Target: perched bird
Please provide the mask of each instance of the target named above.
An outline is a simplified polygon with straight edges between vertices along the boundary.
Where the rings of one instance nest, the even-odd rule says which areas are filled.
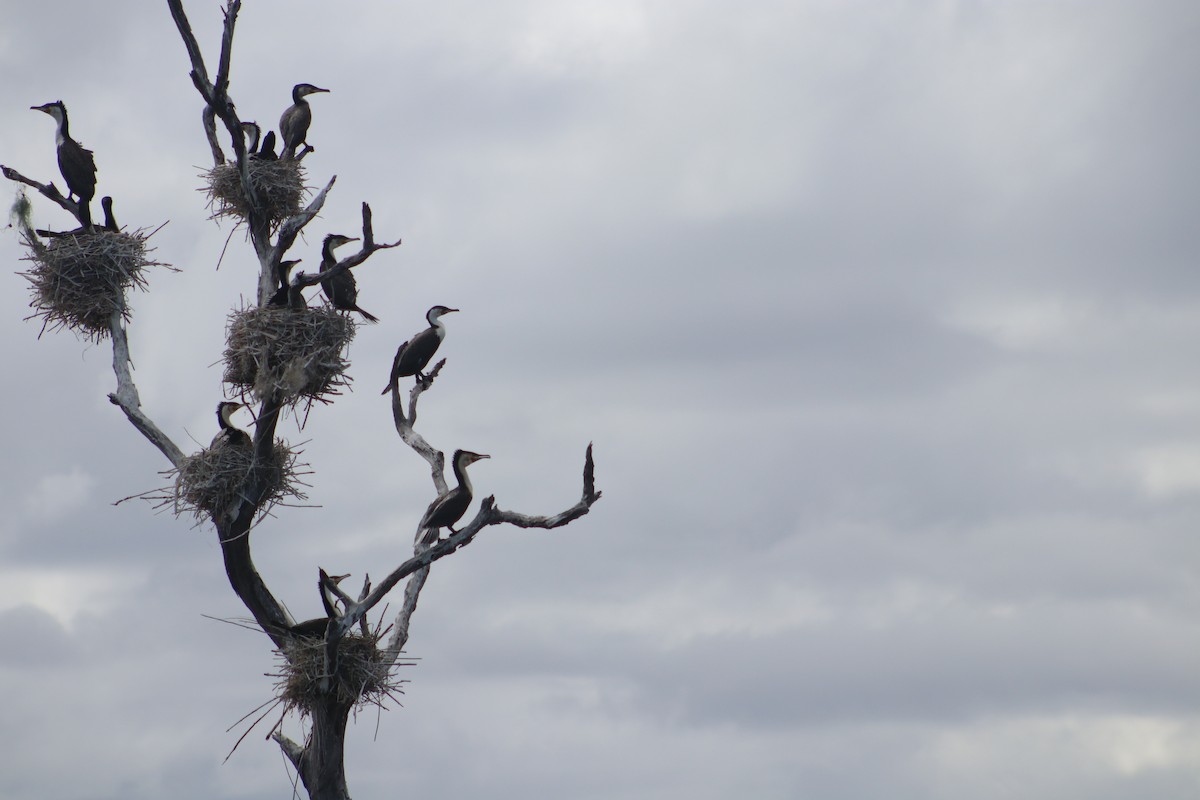
[[[293,625],[290,629],[293,634],[313,638],[322,638],[326,633],[330,619],[340,616],[334,607],[331,597],[331,593],[326,584],[327,580],[336,586],[350,574],[330,576],[324,570],[319,568],[319,579],[318,586],[326,616],[307,620]]]
[[[490,458],[489,455],[476,453],[459,449],[455,451],[452,462],[454,474],[458,482],[457,486],[438,497],[427,509],[418,527],[418,535],[422,544],[429,544],[437,540],[437,528],[446,527],[453,533],[457,533],[453,526],[465,513],[473,498],[473,489],[466,472],[466,467],[479,460]]]
[[[357,311],[369,322],[374,323],[378,322],[378,318],[357,306],[357,286],[355,277],[349,269],[345,269],[333,277],[321,279],[322,290],[335,309],[346,311]],[[336,265],[337,260],[333,253],[333,249],[358,239],[336,234],[328,234],[324,240],[322,250],[322,260],[319,273],[326,273]]]
[[[292,159],[301,144],[307,144],[306,137],[312,118],[311,106],[304,98],[310,94],[330,91],[307,83],[301,83],[294,86],[292,94],[293,103],[281,116],[279,126],[283,148],[281,158]]]
[[[92,151],[83,147],[69,135],[67,111],[62,101],[56,101],[40,106],[33,106],[30,110],[39,110],[53,117],[57,123],[56,143],[57,147],[57,158],[61,173],[68,187],[68,200],[72,195],[78,197],[81,224],[86,229],[91,227],[90,202],[95,192],[97,170],[95,164]]]
[[[111,196],[104,196],[101,200],[101,204],[104,214],[104,230],[114,232],[119,232],[119,227],[116,222],[113,212],[113,200]]]
[[[281,261],[278,266],[278,278],[281,284],[266,305],[273,307],[290,307],[290,301],[291,286],[289,282],[290,271],[296,264],[300,263],[301,259]],[[301,294],[301,303],[303,303],[303,299]]]
[[[290,309],[297,310],[302,310],[307,308],[307,304],[303,294],[304,282],[307,277],[307,273],[300,271],[292,276],[291,281],[288,287],[287,301],[287,305]]]
[[[276,135],[273,130],[267,132],[263,139],[260,147],[257,152],[256,157],[261,160],[277,160],[278,157],[275,151],[276,141]]]
[[[261,128],[257,123],[248,121],[242,121],[241,127],[245,144],[245,151],[248,157],[253,157],[258,151],[261,134]]]
[[[246,431],[234,427],[230,420],[230,416],[245,405],[241,402],[224,401],[217,405],[217,414],[220,430],[213,440],[210,446],[229,445],[248,448],[254,447],[252,439]]]
[[[427,312],[426,318],[430,326],[399,346],[394,358],[388,385],[380,394],[387,394],[400,377],[415,376],[419,380],[425,380],[422,372],[438,349],[445,336],[445,325],[439,320],[442,315],[459,311],[442,305],[436,305]]]

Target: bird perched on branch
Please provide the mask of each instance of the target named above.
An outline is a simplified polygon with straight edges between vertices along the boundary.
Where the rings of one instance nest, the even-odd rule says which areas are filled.
[[[67,110],[61,100],[38,106],[32,106],[30,110],[39,110],[53,117],[57,123],[56,141],[57,147],[57,158],[61,173],[68,188],[68,200],[72,195],[78,198],[81,225],[86,229],[91,228],[90,202],[95,192],[97,170],[92,151],[83,147],[69,135]]]
[[[430,326],[399,346],[394,358],[388,385],[380,394],[387,394],[400,377],[416,376],[419,381],[424,380],[422,372],[437,351],[446,333],[445,325],[439,320],[442,315],[459,311],[442,305],[436,305],[427,312],[426,318]]]
[[[209,446],[213,447],[226,444],[238,447],[253,448],[253,440],[247,432],[233,426],[230,418],[232,414],[244,406],[243,402],[223,401],[217,405],[217,416],[220,430]]]
[[[312,118],[311,106],[304,98],[311,94],[330,91],[307,83],[301,83],[294,86],[292,94],[293,103],[281,116],[279,126],[283,148],[282,159],[291,159],[301,144],[307,144],[306,137]]]
[[[372,324],[378,322],[378,318],[357,306],[357,286],[355,277],[349,269],[345,269],[332,277],[321,280],[322,290],[335,309],[346,311],[356,311]],[[338,234],[328,234],[324,240],[322,250],[322,260],[319,272],[323,274],[333,269],[337,262],[332,250],[356,239]]]
[[[473,489],[466,472],[466,467],[479,460],[490,458],[489,455],[476,453],[459,449],[455,451],[452,461],[453,469],[458,485],[440,496],[428,507],[418,527],[418,536],[421,543],[429,544],[437,540],[437,528],[446,527],[453,533],[457,533],[453,526],[465,513],[473,498]]]

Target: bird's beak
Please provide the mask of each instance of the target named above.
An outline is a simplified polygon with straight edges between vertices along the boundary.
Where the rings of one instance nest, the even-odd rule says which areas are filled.
[[[320,88],[315,88],[314,86],[314,93],[320,92],[323,93],[329,93],[330,91],[331,90]]]
[[[49,113],[46,108],[45,106],[31,106],[30,109],[33,110],[37,110],[41,111],[45,113]]]
[[[458,309],[448,308],[444,313],[456,312],[461,311]]]

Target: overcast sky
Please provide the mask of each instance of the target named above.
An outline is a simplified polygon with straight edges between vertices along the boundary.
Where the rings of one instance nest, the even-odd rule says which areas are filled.
[[[578,499],[584,446],[594,440],[601,501],[586,518],[555,532],[494,528],[433,570],[413,622],[404,706],[352,722],[346,762],[353,796],[616,799],[1191,800],[1200,792],[1200,241],[1198,232],[1200,11],[1188,0],[1122,2],[575,0],[320,3],[247,1],[238,30],[231,92],[243,117],[273,126],[301,80],[332,90],[313,99],[309,183],[338,182],[293,255],[314,269],[325,233],[358,234],[360,202],[372,204],[377,239],[404,243],[357,268],[361,306],[382,318],[351,345],[353,392],[281,430],[313,467],[308,509],[283,509],[254,532],[256,564],[297,619],[317,615],[316,569],[381,576],[402,561],[432,490],[425,464],[395,437],[382,387],[396,345],[421,328],[429,305],[451,304],[443,376],[423,398],[418,428],[435,447],[491,453],[472,470],[477,491],[524,513],[556,513]],[[166,462],[105,398],[114,385],[110,350],[30,323],[22,250],[11,227],[0,238],[0,328],[7,343],[0,532],[0,800],[287,797],[290,774],[264,723],[222,764],[246,725],[237,720],[271,697],[274,662],[265,636],[214,620],[247,616],[227,584],[213,530],[121,498],[163,485]],[[12,2],[0,33],[0,162],[58,185],[52,120],[27,108],[62,98],[124,226],[154,229],[155,256],[181,271],[155,271],[134,304],[131,344],[145,411],[187,451],[213,437],[225,314],[254,294],[256,265],[240,230],[209,221],[198,173],[212,164],[184,51],[164,2]],[[187,7],[211,65],[218,55],[219,3],[194,0]],[[63,211],[34,196],[37,227],[67,227]]]

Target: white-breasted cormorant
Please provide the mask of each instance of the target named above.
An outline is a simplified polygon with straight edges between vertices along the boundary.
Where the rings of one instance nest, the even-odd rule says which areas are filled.
[[[56,143],[57,147],[57,158],[61,173],[68,188],[68,200],[72,194],[79,198],[80,215],[82,226],[86,229],[91,227],[90,200],[94,197],[96,182],[96,168],[92,151],[83,147],[69,135],[67,111],[62,101],[55,101],[41,106],[32,106],[31,110],[39,110],[53,117],[57,123]]]
[[[431,543],[437,539],[437,528],[446,527],[453,533],[457,533],[453,526],[465,513],[473,498],[473,489],[466,472],[466,467],[479,460],[490,458],[489,455],[476,453],[459,449],[455,451],[452,461],[453,469],[458,485],[440,496],[428,507],[418,527],[418,534],[422,543]]]
[[[369,322],[374,323],[378,322],[378,318],[357,306],[357,287],[356,280],[350,269],[346,269],[333,277],[321,280],[322,290],[335,309],[346,311],[357,311]],[[336,265],[337,260],[333,253],[333,249],[358,239],[336,234],[330,234],[325,237],[322,248],[322,260],[319,273],[326,273]]]
[[[245,404],[233,401],[223,401],[217,405],[217,414],[220,430],[210,446],[216,446],[223,444],[249,448],[253,447],[252,437],[245,431],[234,427],[230,420],[230,416]]]
[[[283,261],[279,262],[277,275],[281,284],[274,294],[267,303],[268,306],[277,307],[289,307],[289,301],[291,289],[290,280],[290,273],[292,268],[301,261],[300,259]],[[303,302],[302,295],[301,296],[301,302]]]
[[[105,196],[101,198],[101,204],[104,215],[104,230],[114,232],[119,232],[119,227],[117,224],[113,211],[113,200],[111,196]]]
[[[250,121],[244,121],[240,123],[243,135],[245,150],[248,157],[252,157],[256,155],[258,151],[261,134],[261,128],[257,123]]]
[[[311,106],[304,98],[310,94],[330,91],[307,83],[302,83],[294,86],[292,94],[293,103],[281,116],[279,126],[283,148],[281,158],[291,159],[301,144],[307,144],[306,137],[312,118]]]
[[[427,312],[426,318],[430,326],[399,346],[394,358],[388,385],[380,394],[386,394],[400,377],[416,376],[417,380],[425,380],[422,372],[438,349],[445,336],[445,326],[440,320],[441,315],[459,311],[442,305],[436,305]]]

